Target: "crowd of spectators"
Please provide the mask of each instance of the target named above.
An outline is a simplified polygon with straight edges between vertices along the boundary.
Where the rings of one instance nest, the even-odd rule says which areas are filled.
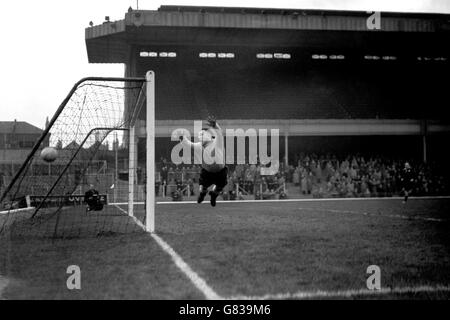
[[[284,161],[280,161],[280,169],[276,175],[270,176],[264,176],[260,174],[260,165],[229,165],[229,183],[225,191],[237,194],[241,193],[254,195],[260,193],[284,192],[286,185],[290,192],[307,196],[320,197],[363,197],[390,196],[402,194],[401,176],[406,160],[410,163],[413,171],[414,181],[413,195],[440,195],[449,193],[448,173],[436,164],[403,159],[395,159],[378,156],[374,157],[358,155],[348,155],[340,157],[333,154],[297,154],[289,166],[284,166]],[[193,193],[193,183],[197,183],[201,168],[197,165],[181,165],[177,166],[163,160],[160,164],[160,184],[176,185],[178,190],[185,189],[188,184]],[[239,193],[235,188],[239,185]]]
[[[311,194],[316,197],[327,196],[352,197],[391,196],[400,194],[402,189],[401,177],[406,162],[410,163],[414,178],[413,187],[413,195],[438,195],[448,192],[449,187],[445,171],[436,164],[428,164],[412,160],[384,158],[380,156],[372,157],[357,155],[349,155],[342,157],[330,154],[323,155],[313,154],[300,154],[296,156],[295,163],[284,170],[288,181],[292,181],[294,185],[299,187],[302,194]]]
[[[259,192],[268,193],[274,193],[279,191],[280,187],[284,185],[285,179],[285,175],[280,171],[276,175],[270,176],[263,176],[260,174],[261,170],[261,165],[228,165],[229,169],[228,184],[225,188],[224,192],[233,194],[237,194],[241,193],[253,195]],[[159,164],[159,180],[162,185],[167,185],[169,191],[165,194],[169,194],[174,190],[184,190],[183,194],[186,194],[188,184],[191,194],[196,192],[193,189],[194,183],[198,183],[198,179],[200,175],[201,165],[175,165],[162,158]],[[239,184],[239,190],[236,189]]]

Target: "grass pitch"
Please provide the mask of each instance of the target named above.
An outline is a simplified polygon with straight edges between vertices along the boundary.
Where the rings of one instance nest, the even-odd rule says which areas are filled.
[[[220,203],[214,209],[208,204],[157,204],[156,221],[157,235],[166,241],[192,270],[223,298],[269,297],[295,298],[318,290],[327,293],[366,289],[367,267],[374,264],[381,268],[381,288],[411,288],[402,293],[388,292],[374,296],[362,294],[324,296],[328,298],[392,298],[449,299],[449,291],[415,292],[414,288],[450,286],[450,238],[449,229],[450,199],[424,200],[412,199],[404,206],[400,200],[372,200],[269,202],[241,203],[236,202]],[[172,259],[148,234],[133,232],[122,234],[108,234],[96,237],[49,240],[43,239],[17,239],[0,248],[1,252],[0,274],[10,280],[1,297],[8,299],[200,299],[205,297],[175,264]],[[82,290],[68,290],[66,285],[68,265],[77,265],[81,267]]]

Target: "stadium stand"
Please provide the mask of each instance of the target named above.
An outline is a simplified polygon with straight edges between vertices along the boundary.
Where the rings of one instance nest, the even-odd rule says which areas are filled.
[[[389,66],[360,65],[363,72],[346,68],[346,64],[337,67],[335,62],[325,62],[305,61],[304,64],[295,64],[300,70],[290,70],[291,66],[282,65],[280,61],[274,66],[252,66],[242,69],[232,61],[230,66],[224,64],[212,65],[196,62],[187,70],[165,64],[153,63],[152,66],[160,76],[156,88],[159,103],[157,107],[158,119],[164,120],[173,119],[174,114],[180,119],[200,119],[203,115],[202,105],[219,118],[228,118],[233,115],[243,119],[428,119],[442,119],[445,112],[445,84],[436,74],[443,72],[438,70],[439,66],[429,64],[423,67],[413,63],[413,75],[409,66],[403,66],[394,62]],[[427,79],[420,82],[416,79]]]

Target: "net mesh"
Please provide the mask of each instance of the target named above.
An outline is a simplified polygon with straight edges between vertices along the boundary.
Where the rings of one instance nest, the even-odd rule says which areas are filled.
[[[87,78],[77,83],[62,104],[28,157],[19,170],[6,179],[6,187],[1,196],[0,223],[0,237],[71,237],[94,236],[142,231],[139,215],[142,210],[136,209],[134,218],[128,214],[126,205],[120,205],[129,198],[128,178],[130,170],[137,170],[129,167],[129,128],[134,125],[136,116],[145,104],[145,79],[125,79]],[[93,189],[99,192],[94,194],[95,206],[88,206],[85,197],[87,191]],[[56,157],[45,160],[41,151],[48,147],[56,149]],[[140,175],[136,181],[136,185],[143,180]]]

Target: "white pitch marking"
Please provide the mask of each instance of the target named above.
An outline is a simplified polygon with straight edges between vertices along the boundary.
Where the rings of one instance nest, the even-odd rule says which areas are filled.
[[[142,223],[142,222],[138,220],[135,216],[130,216],[136,224],[140,227],[141,227],[145,232],[146,228]],[[121,208],[116,204],[112,204],[116,207],[123,212],[128,216],[129,216],[127,211]]]
[[[360,201],[383,200],[403,200],[403,197],[372,197],[370,198],[322,198],[300,199],[272,199],[262,200],[258,199],[238,200],[218,200],[217,203],[269,203],[273,202],[277,203],[282,202],[308,202],[347,201]],[[425,200],[446,199],[450,199],[450,196],[424,196],[422,197],[409,197],[409,200]],[[197,204],[197,201],[158,201],[157,204],[161,204],[165,205],[170,204]],[[210,204],[206,201],[201,204]]]
[[[382,288],[380,290],[358,289],[331,291],[325,291],[321,290],[308,292],[304,292],[300,291],[295,293],[267,294],[262,296],[252,296],[238,295],[226,298],[230,300],[270,300],[293,299],[306,299],[329,298],[348,298],[356,296],[372,296],[390,294],[425,293],[450,292],[450,286],[439,285],[437,286],[428,286],[406,287]]]
[[[356,214],[370,216],[380,217],[397,218],[407,220],[418,220],[436,222],[443,222],[448,220],[434,218],[421,217],[409,216],[402,215],[382,214],[369,213],[367,212],[362,212],[347,210],[326,209],[322,208],[297,208],[300,210],[318,211],[322,211],[336,213],[343,213]]]
[[[0,300],[4,300],[3,296],[2,295],[4,290],[4,288],[5,290],[9,283],[9,280],[6,278],[0,275]]]
[[[206,282],[206,281],[199,276],[175,251],[173,248],[160,237],[154,233],[150,233],[151,237],[155,240],[166,253],[170,255],[175,264],[191,281],[198,290],[201,291],[208,300],[222,300],[223,298],[216,293]],[[140,226],[145,230],[146,230],[145,226],[138,220],[134,217],[133,217],[136,222]],[[123,212],[128,215],[127,211],[121,208],[116,204],[113,205]]]
[[[181,271],[188,277],[198,290],[199,290],[205,295],[206,299],[211,300],[222,300],[223,298],[216,293],[206,282],[206,281],[199,276],[170,246],[164,240],[154,233],[151,233],[151,235],[155,240],[162,248],[163,250],[171,256],[174,262]]]
[[[256,199],[240,200],[218,200],[217,203],[230,203],[228,204],[237,203],[269,203],[292,202],[308,202],[349,201],[361,201],[384,200],[403,200],[403,197],[373,197],[369,198],[326,198],[294,199],[274,199],[260,200]],[[197,204],[197,202],[192,200],[193,201],[159,201],[155,204],[162,205],[192,204]],[[409,197],[409,200],[429,200],[446,199],[450,199],[450,196],[424,196],[422,197]],[[111,205],[127,205],[127,201],[122,203],[111,203]],[[134,202],[134,204],[140,205],[144,205],[144,202]],[[201,204],[210,204],[206,201]]]
[[[26,207],[28,208],[23,208],[15,209],[0,211],[0,215],[5,215],[9,213],[23,212],[24,211],[33,210],[36,208],[34,207]]]

